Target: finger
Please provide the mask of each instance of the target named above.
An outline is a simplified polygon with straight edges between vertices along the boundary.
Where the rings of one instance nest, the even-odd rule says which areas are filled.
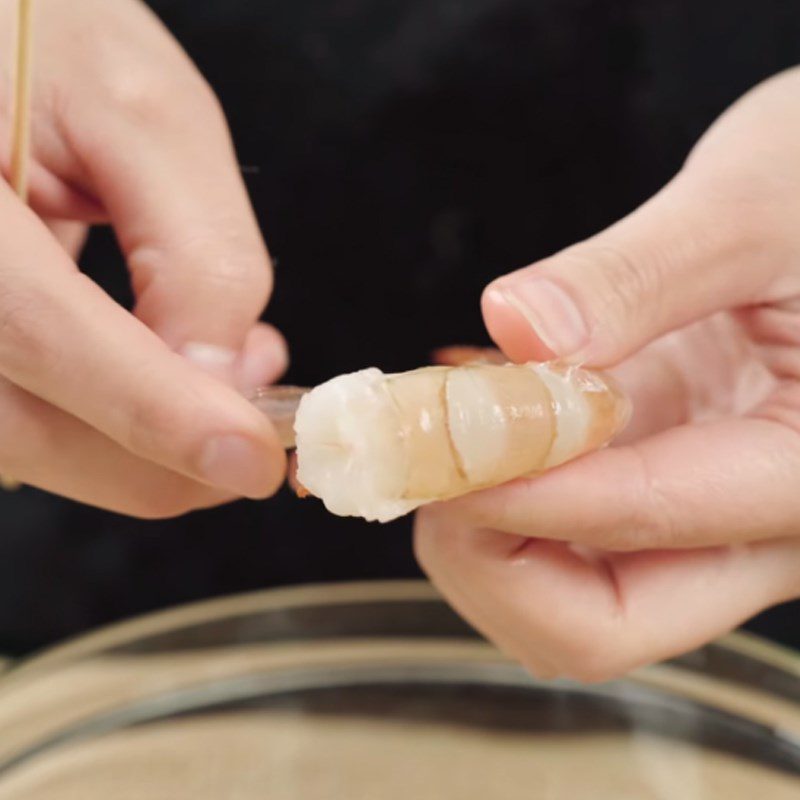
[[[440,510],[426,509],[417,515],[415,542],[417,555],[424,570],[459,612],[503,650],[540,677],[562,676],[592,682],[611,679],[642,665],[664,659],[692,649],[725,632],[767,607],[800,594],[800,540],[794,539],[735,548],[725,547],[692,551],[633,553],[605,556],[595,553],[578,553],[566,544],[526,539],[493,531],[468,528]]]
[[[662,337],[624,361],[610,371],[633,403],[633,416],[631,422],[616,442],[624,444],[691,421],[699,422],[748,413],[757,407],[778,386],[775,378],[739,327],[728,314],[714,316]]]
[[[800,497],[796,489],[800,468],[800,434],[773,419],[742,418],[670,429],[634,444],[597,452],[535,478],[517,480],[506,485],[459,498],[446,504],[451,513],[477,527],[498,529],[526,536],[576,542],[606,550],[668,549],[699,547],[795,535],[800,517]]]
[[[796,300],[781,307],[759,307],[742,310],[737,316],[740,323],[758,347],[759,358],[778,377],[795,381],[800,379],[800,327],[797,322],[800,305]]]
[[[747,213],[691,171],[679,175],[657,195],[620,222],[597,235],[536,264],[503,277],[490,284],[483,296],[483,311],[488,330],[503,351],[516,361],[558,357],[598,367],[613,366],[660,335],[722,310],[771,298],[777,288],[777,277],[785,259],[770,258]]]
[[[40,146],[35,135],[32,142],[33,154],[37,160],[31,161],[29,168],[29,204],[41,218],[77,221],[87,224],[102,224],[108,221],[107,213],[99,201],[80,187],[61,177],[53,170],[38,162],[38,158],[44,154],[38,152]],[[7,151],[2,160],[2,173],[8,177],[10,169],[10,156]]]
[[[88,238],[89,228],[87,224],[82,222],[62,219],[47,219],[45,223],[54,237],[61,245],[65,251],[74,261],[78,261]]]
[[[137,299],[136,314],[175,349],[196,343],[227,349],[232,363],[267,302],[272,284],[270,259],[251,208],[223,113],[211,90],[154,16],[142,6],[140,15],[129,14],[128,26],[137,28],[108,34],[123,37],[121,48],[127,52],[125,41],[137,34],[159,53],[158,69],[137,59],[118,73],[108,75],[102,84],[108,98],[81,93],[68,120],[69,138],[87,173],[89,182],[107,210],[127,258]]]
[[[145,518],[161,518],[177,516],[189,511],[223,503],[233,498],[229,495],[133,455],[88,425],[5,381],[0,381],[0,474],[10,474],[23,483],[84,503],[127,515]]]
[[[704,420],[748,412],[761,403],[776,386],[776,381],[729,314],[715,316],[662,337],[609,371],[631,401],[634,415],[617,442],[633,442],[645,436],[694,420]],[[434,351],[434,362],[447,366],[458,366],[468,362],[503,363],[505,359],[498,350],[466,347],[450,347]]]
[[[243,350],[235,364],[236,384],[241,391],[247,395],[257,388],[274,383],[284,374],[289,364],[289,353],[285,339],[273,326],[263,323],[258,323],[247,336]]]
[[[0,296],[0,373],[16,384],[95,427],[131,452],[188,476],[238,494],[262,498],[272,492],[282,483],[285,458],[276,436],[265,417],[235,391],[203,373],[169,349],[155,334],[109,299],[99,287],[81,275],[41,222],[12,195],[10,189],[0,187],[0,214],[14,226],[15,235],[0,242],[0,280],[6,291]]]
[[[107,127],[108,147],[95,157],[93,175],[126,255],[137,300],[136,313],[143,321],[176,349],[194,343],[211,344],[238,354],[249,331],[264,309],[272,287],[271,264],[240,178],[230,143],[218,124],[170,133],[169,129],[146,136],[119,123]],[[133,137],[134,164],[130,162],[131,151],[123,158],[118,150]]]
[[[246,395],[259,387],[272,383],[284,372],[288,365],[288,350],[284,337],[273,327],[264,323],[257,323],[246,337],[242,351],[237,354],[228,348],[206,343],[194,342],[185,345],[180,353],[208,374],[212,375],[222,381],[233,385]]]

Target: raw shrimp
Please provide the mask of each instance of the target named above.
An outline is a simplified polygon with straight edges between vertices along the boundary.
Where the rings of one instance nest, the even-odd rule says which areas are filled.
[[[588,370],[554,364],[496,365],[481,357],[477,363],[458,367],[428,367],[401,374],[385,374],[373,368],[335,378],[306,393],[299,402],[294,425],[298,460],[298,482],[335,514],[385,522],[406,514],[422,505],[539,473],[606,445],[626,424],[630,415],[629,402],[606,376]],[[274,418],[280,408],[261,407]]]

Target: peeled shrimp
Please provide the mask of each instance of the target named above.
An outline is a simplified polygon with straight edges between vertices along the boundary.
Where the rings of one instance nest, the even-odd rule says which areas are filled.
[[[375,368],[337,377],[306,393],[300,401],[294,424],[298,462],[297,480],[307,492],[321,499],[331,513],[386,522],[427,504],[545,471],[607,444],[626,424],[630,414],[629,402],[605,375],[584,369],[553,364],[500,365],[483,362],[458,367],[428,367],[404,373],[386,374]]]

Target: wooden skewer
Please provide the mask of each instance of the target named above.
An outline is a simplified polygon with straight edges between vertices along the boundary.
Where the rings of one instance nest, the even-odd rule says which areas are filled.
[[[28,200],[28,178],[30,154],[32,61],[32,12],[33,0],[18,0],[16,52],[14,71],[14,94],[12,118],[10,181],[14,190],[25,204]],[[9,475],[0,475],[0,486],[7,490],[19,489],[20,484]]]
[[[33,0],[19,0],[18,5],[16,52],[14,79],[14,98],[12,118],[12,140],[10,178],[12,186],[22,201],[28,202],[28,169],[30,152],[31,103],[32,63],[32,12]]]

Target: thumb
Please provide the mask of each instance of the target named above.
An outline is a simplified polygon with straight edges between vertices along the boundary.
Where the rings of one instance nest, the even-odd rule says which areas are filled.
[[[778,260],[770,261],[765,256],[742,203],[731,200],[697,177],[682,172],[664,189],[624,219],[599,234],[539,262],[493,281],[484,292],[482,309],[489,333],[509,358],[515,361],[561,359],[602,367],[614,365],[664,333],[723,309],[760,301],[774,277]]]

